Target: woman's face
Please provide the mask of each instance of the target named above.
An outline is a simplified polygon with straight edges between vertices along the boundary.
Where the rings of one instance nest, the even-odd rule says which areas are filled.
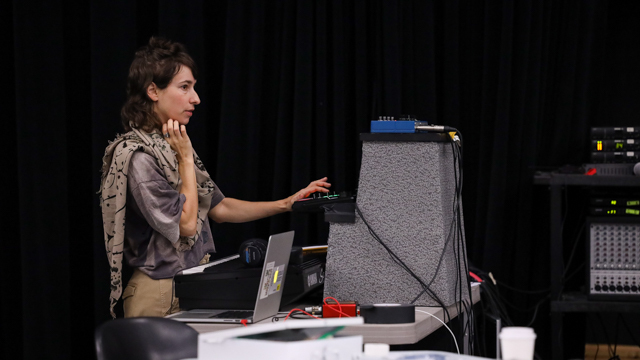
[[[157,101],[154,102],[154,110],[164,124],[170,119],[177,121],[181,125],[187,125],[192,115],[196,105],[201,102],[194,88],[196,82],[189,67],[182,66],[177,74],[173,78],[170,84],[164,89],[157,89]]]

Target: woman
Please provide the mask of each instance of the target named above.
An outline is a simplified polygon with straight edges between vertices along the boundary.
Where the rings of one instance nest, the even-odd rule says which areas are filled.
[[[271,202],[251,202],[225,197],[212,180],[192,147],[186,128],[200,100],[195,90],[197,71],[196,65],[181,44],[158,38],[151,38],[148,45],[137,51],[129,71],[127,90],[128,98],[121,112],[123,124],[127,133],[118,136],[106,149],[103,161],[100,195],[106,248],[111,268],[111,314],[115,318],[114,307],[122,294],[125,317],[146,316],[163,316],[179,311],[178,301],[172,294],[172,278],[179,271],[208,261],[209,253],[215,250],[209,226],[209,217],[216,222],[246,222],[289,211],[294,202],[314,192],[329,192],[326,178],[317,180],[288,198]],[[134,271],[123,293],[121,274],[123,256]]]

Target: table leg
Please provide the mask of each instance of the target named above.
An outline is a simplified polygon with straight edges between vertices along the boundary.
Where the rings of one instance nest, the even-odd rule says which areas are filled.
[[[562,185],[552,180],[550,184],[550,270],[551,302],[560,300],[562,290],[564,265],[563,254],[562,204]],[[562,324],[562,313],[553,311],[551,315],[552,355],[553,360],[563,360]]]

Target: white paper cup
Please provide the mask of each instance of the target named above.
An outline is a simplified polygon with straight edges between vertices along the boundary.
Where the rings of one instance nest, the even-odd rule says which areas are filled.
[[[534,355],[534,351],[536,335],[532,328],[524,327],[503,327],[499,336],[501,345],[502,359],[507,360],[532,360]]]

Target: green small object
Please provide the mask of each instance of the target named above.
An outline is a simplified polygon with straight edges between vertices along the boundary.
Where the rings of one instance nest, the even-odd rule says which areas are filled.
[[[336,334],[338,332],[345,328],[343,327],[345,326],[339,326],[321,335],[318,339],[324,339],[329,338]]]

